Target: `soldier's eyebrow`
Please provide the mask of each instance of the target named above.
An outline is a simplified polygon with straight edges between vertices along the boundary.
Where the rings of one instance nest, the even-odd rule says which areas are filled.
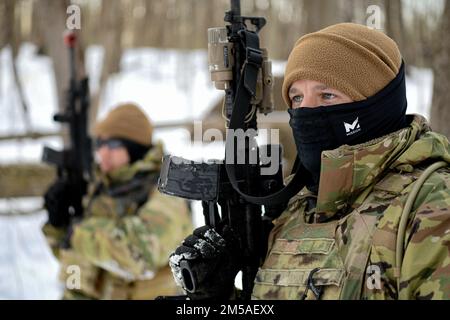
[[[299,91],[294,87],[292,87],[290,88],[288,93],[290,94],[288,95],[295,94]]]
[[[314,89],[321,90],[331,90],[329,89],[333,90],[334,89],[330,88],[327,86],[323,84],[318,85],[314,86]]]
[[[336,90],[332,88],[331,88],[326,85],[322,84],[318,84],[313,87],[313,89],[318,90]],[[299,92],[301,92],[294,87],[291,87],[289,90],[288,94],[290,95],[295,94]]]

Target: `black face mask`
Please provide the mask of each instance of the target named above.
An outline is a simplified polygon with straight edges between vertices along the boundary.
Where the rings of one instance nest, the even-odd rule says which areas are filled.
[[[310,190],[317,193],[319,183],[322,151],[335,149],[344,144],[353,145],[367,142],[406,127],[406,115],[407,102],[406,98],[404,64],[403,62],[398,74],[385,88],[366,100],[338,105],[291,109],[287,110],[291,117],[290,122],[300,161],[307,170],[311,173],[312,177],[307,186]]]
[[[130,164],[142,159],[148,151],[149,151],[150,147],[142,145],[127,139],[120,139],[124,146],[126,148],[130,158]]]

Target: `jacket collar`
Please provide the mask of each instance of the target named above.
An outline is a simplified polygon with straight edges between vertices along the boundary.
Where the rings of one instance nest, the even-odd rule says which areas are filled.
[[[450,163],[449,141],[442,135],[431,132],[426,119],[419,115],[411,115],[412,120],[409,126],[398,131],[362,144],[352,146],[344,145],[336,149],[322,152],[320,182],[318,194],[316,212],[316,221],[321,222],[329,219],[337,214],[346,212],[354,203],[357,198],[359,203],[361,196],[365,198],[373,185],[382,177],[384,172],[390,169],[402,171],[412,171],[414,166],[423,161],[430,158],[443,159]]]
[[[163,156],[163,147],[161,143],[157,143],[148,151],[144,158],[133,163],[133,164],[124,166],[106,174],[99,173],[99,177],[103,184],[108,187],[114,185],[118,184],[125,183],[131,180],[139,173],[154,172],[159,172],[161,165],[161,160]]]

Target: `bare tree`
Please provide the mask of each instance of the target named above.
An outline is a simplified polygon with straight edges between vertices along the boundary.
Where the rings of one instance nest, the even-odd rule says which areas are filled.
[[[106,81],[109,75],[119,71],[120,61],[122,54],[122,31],[124,27],[123,20],[123,10],[122,2],[119,0],[107,2],[103,1],[101,14],[102,28],[102,37],[101,41],[104,48],[104,52],[103,65],[100,82],[100,89]]]
[[[404,51],[404,34],[405,36],[404,28],[402,12],[402,0],[384,0],[385,14],[385,28],[386,34],[393,38],[399,47],[402,52]]]
[[[115,0],[113,1],[102,1],[101,14],[100,20],[102,26],[100,32],[101,35],[100,40],[104,48],[103,63],[98,93],[97,91],[93,96],[89,114],[90,123],[89,128],[92,132],[94,122],[96,121],[100,98],[104,90],[105,85],[110,75],[119,72],[121,59],[123,50],[122,45],[122,36],[124,25],[123,3],[119,0]]]
[[[25,128],[27,131],[31,131],[31,121],[28,107],[17,67],[16,60],[18,54],[20,41],[21,43],[20,34],[19,21],[16,17],[16,9],[17,11],[16,3],[12,0],[4,0],[0,5],[0,49],[8,45],[10,46],[12,54],[12,60],[13,80],[16,86],[20,105],[23,112],[23,119]]]
[[[29,37],[30,41],[34,43],[37,47],[39,53],[43,53],[43,50],[45,50],[45,46],[43,34],[42,35],[41,23],[39,23],[39,17],[38,2],[34,1],[32,1],[31,6],[32,4],[31,24],[31,28]]]
[[[14,38],[13,34],[14,16],[15,5],[14,0],[4,0],[0,2],[0,48],[2,48],[11,42]]]
[[[439,43],[438,51],[434,57],[434,62],[433,64],[434,76],[433,101],[431,111],[431,124],[434,130],[440,132],[450,138],[450,109],[449,105],[450,97],[450,37],[448,36],[450,32],[450,0],[445,0],[445,5],[443,14],[441,18],[440,26],[438,30],[439,34],[435,42]]]
[[[65,95],[64,93],[69,80],[69,62],[66,48],[64,47],[63,38],[63,34],[66,29],[66,21],[67,17],[66,12],[67,8],[70,4],[70,0],[62,0],[58,1],[48,0],[38,0],[36,5],[39,27],[41,28],[45,46],[49,55],[52,60],[53,64],[58,102],[58,107],[61,111],[64,107],[65,101]]]
[[[339,11],[339,4],[337,1],[317,0],[303,0],[304,6],[304,22],[305,20],[304,32],[307,33],[313,32],[330,25],[340,22]]]

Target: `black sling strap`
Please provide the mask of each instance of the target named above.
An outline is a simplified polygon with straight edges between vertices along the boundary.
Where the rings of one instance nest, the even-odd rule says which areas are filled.
[[[231,116],[228,130],[244,129],[245,120],[252,98],[256,92],[257,76],[262,63],[262,53],[260,49],[258,36],[253,32],[245,30],[243,39],[246,50],[246,60],[243,67],[242,75],[239,82]],[[307,172],[298,160],[298,156],[294,166],[295,174],[290,183],[280,190],[270,195],[261,197],[246,194],[240,190],[236,179],[235,164],[231,164],[225,163],[226,172],[233,187],[246,201],[259,205],[272,205],[286,203],[305,186]],[[225,152],[234,148],[234,135],[228,131],[226,142]]]

